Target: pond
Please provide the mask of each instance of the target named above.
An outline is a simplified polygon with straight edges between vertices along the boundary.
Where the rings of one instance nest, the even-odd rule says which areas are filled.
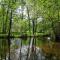
[[[60,59],[55,56],[57,55],[52,54],[51,51],[51,43],[50,45],[51,41],[49,42],[46,40],[40,39],[42,38],[36,38],[33,37],[29,38],[22,38],[24,39],[18,38],[14,38],[10,39],[11,43],[10,41],[10,55],[8,50],[9,46],[8,48],[8,42],[7,44],[8,40],[6,39],[0,39],[0,42],[2,42],[1,47],[0,45],[1,49],[0,47],[1,51],[0,54],[1,54],[3,55],[0,55],[1,56],[0,59],[4,60],[2,59],[9,60],[57,60],[58,58],[58,60]],[[4,41],[6,42],[3,42]],[[53,50],[52,49],[52,51],[53,51]],[[1,52],[2,52],[3,53],[1,53]],[[6,53],[5,54],[5,52],[6,52]],[[10,57],[10,58],[9,59],[9,57]]]
[[[11,60],[13,60],[14,59],[15,60],[16,59],[17,60],[20,59],[20,60],[26,60],[27,59],[27,60],[41,60],[41,59],[45,59],[44,55],[43,56],[42,49],[38,47],[38,44],[36,45],[36,43],[33,44],[33,42],[37,41],[34,38],[29,38],[27,40],[22,40],[21,38],[20,40],[18,39],[18,40],[15,40],[16,44],[19,47],[15,51],[16,54],[13,57],[11,57]],[[12,43],[13,46],[13,43]],[[13,55],[12,53],[11,53]],[[17,57],[19,57],[17,58]],[[14,59],[14,58],[16,58]],[[35,41],[34,40],[35,40]],[[38,42],[38,41],[37,42]],[[18,43],[18,44],[17,44]],[[33,51],[32,50],[33,50]]]

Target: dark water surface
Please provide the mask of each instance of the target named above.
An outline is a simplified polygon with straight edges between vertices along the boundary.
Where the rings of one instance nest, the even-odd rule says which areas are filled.
[[[55,55],[53,57],[50,53],[49,57],[47,53],[47,57],[42,48],[42,47],[44,44],[48,44],[49,46],[49,42],[47,40],[45,41],[46,40],[41,40],[41,38],[36,38],[32,37],[32,38],[23,39],[19,38],[16,38],[10,39],[10,55],[9,53],[9,49],[7,48],[9,48],[8,44],[9,46],[8,41],[7,39],[0,39],[0,59],[4,60],[2,59],[9,60],[9,56],[10,56],[10,60],[57,60],[57,59]],[[2,56],[3,56],[3,57],[2,58]],[[59,59],[58,58],[58,60],[59,60]]]

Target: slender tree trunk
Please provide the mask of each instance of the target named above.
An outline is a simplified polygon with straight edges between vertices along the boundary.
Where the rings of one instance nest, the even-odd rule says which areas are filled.
[[[2,57],[2,53],[1,56],[1,60],[3,60]]]
[[[5,60],[6,60],[6,52],[5,54]]]
[[[10,42],[11,44],[10,37],[11,30],[12,20],[12,11],[11,9],[10,17],[9,28],[8,39],[8,43],[9,55],[9,60],[10,60]]]

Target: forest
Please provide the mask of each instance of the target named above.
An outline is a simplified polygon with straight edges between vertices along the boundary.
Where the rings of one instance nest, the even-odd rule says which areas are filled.
[[[0,60],[60,60],[60,0],[0,0]],[[38,54],[39,52],[40,54],[40,55]]]

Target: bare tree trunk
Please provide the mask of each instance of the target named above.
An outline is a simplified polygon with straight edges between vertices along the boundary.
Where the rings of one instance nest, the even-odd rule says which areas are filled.
[[[12,19],[12,11],[11,9],[10,17],[9,28],[8,39],[8,43],[9,55],[9,60],[10,60],[10,42],[11,44],[10,37],[11,31]]]

